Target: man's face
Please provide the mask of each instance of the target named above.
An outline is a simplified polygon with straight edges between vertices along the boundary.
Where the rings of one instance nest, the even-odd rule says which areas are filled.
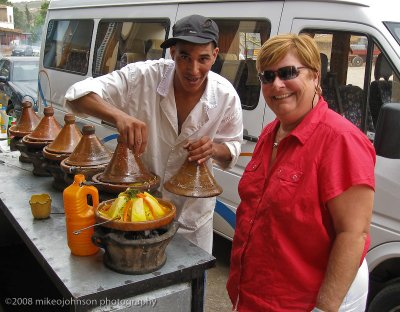
[[[195,44],[183,41],[178,41],[175,46],[171,46],[170,51],[171,55],[175,62],[176,66],[174,81],[174,86],[186,92],[194,93],[198,91],[203,92],[206,82],[207,75],[209,71],[214,63],[218,53],[218,48],[214,48],[213,43],[203,44],[204,45]]]

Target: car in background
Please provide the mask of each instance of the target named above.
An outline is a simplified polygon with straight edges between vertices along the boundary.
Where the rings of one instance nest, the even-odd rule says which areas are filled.
[[[40,54],[40,50],[41,50],[40,46],[32,46],[33,52],[33,54],[31,55],[35,56],[39,56]]]
[[[22,102],[25,100],[29,100],[37,111],[38,72],[39,68],[39,57],[14,57],[4,57],[0,59],[0,102],[2,105],[7,107],[6,110],[7,114],[19,118],[22,111]]]
[[[17,45],[12,48],[11,55],[14,56],[32,56],[33,54],[33,50],[32,46],[28,45]]]

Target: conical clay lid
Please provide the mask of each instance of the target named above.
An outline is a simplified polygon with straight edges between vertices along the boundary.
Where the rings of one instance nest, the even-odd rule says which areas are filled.
[[[117,184],[146,183],[149,184],[154,184],[152,183],[159,179],[147,169],[141,160],[139,156],[135,155],[130,149],[118,139],[118,143],[111,160],[104,172],[97,178],[102,182]]]
[[[95,130],[94,126],[85,125],[82,129],[83,134],[80,140],[75,148],[69,157],[64,160],[66,165],[83,167],[88,166],[95,166],[107,164],[111,159],[112,155],[110,151],[103,145],[95,134]]]
[[[36,128],[27,136],[28,140],[35,141],[53,141],[58,135],[62,128],[61,126],[54,117],[54,109],[51,107],[44,107],[44,117],[40,121]]]
[[[82,136],[82,135],[75,123],[75,116],[72,114],[66,114],[64,117],[65,124],[53,142],[45,147],[48,152],[64,154],[68,154],[72,153],[79,142]]]
[[[175,194],[183,196],[203,198],[216,196],[222,193],[222,188],[218,185],[216,181],[205,164],[205,163],[200,164],[200,165],[195,162],[189,162],[187,159],[185,162],[176,174],[168,181],[164,184],[164,188],[168,191]]]
[[[35,113],[32,107],[32,103],[27,101],[22,103],[22,112],[20,117],[16,125],[9,128],[10,134],[16,137],[22,137],[29,134],[36,128],[40,121],[40,117]]]

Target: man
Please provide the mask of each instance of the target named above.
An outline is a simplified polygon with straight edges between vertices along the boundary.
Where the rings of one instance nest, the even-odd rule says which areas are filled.
[[[170,48],[171,60],[163,59],[129,64],[120,70],[98,78],[89,78],[72,86],[66,93],[66,104],[74,113],[91,115],[115,124],[123,142],[137,154],[142,154],[142,159],[150,170],[160,176],[162,196],[175,203],[180,227],[179,232],[192,242],[210,253],[212,252],[212,219],[216,198],[189,198],[175,195],[163,189],[162,184],[170,179],[179,169],[186,159],[202,163],[211,158],[224,168],[230,168],[235,164],[239,155],[243,129],[240,100],[233,86],[224,78],[210,71],[218,53],[218,28],[215,22],[203,16],[193,15],[177,21],[173,28],[173,37],[163,42],[161,48]],[[207,164],[212,171],[212,163],[208,160]]]

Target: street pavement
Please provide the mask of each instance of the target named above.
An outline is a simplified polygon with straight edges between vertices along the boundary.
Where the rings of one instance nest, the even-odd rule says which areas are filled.
[[[213,255],[217,259],[215,268],[207,270],[206,300],[205,305],[205,312],[227,312],[231,311],[232,306],[226,290],[226,284],[229,272],[231,245],[232,242],[218,235],[214,234]]]

